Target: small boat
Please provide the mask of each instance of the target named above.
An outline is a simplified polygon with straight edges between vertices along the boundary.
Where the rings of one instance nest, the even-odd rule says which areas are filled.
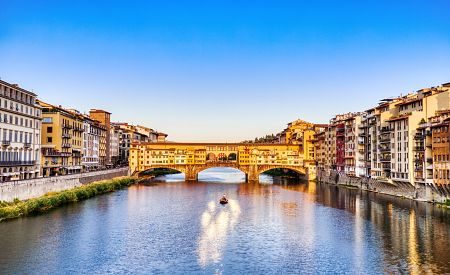
[[[219,202],[219,203],[223,205],[228,203],[228,199],[226,197],[222,197]]]

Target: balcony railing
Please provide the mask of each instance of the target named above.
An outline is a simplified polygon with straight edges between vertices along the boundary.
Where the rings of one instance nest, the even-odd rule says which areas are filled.
[[[0,166],[20,166],[35,165],[36,161],[0,161]]]
[[[72,136],[70,134],[64,133],[62,134],[62,138],[65,138],[70,139]]]
[[[30,148],[31,146],[31,142],[25,142],[24,144],[24,148]]]
[[[72,125],[68,124],[62,124],[63,129],[64,128],[71,129],[74,127]]]
[[[62,146],[64,148],[70,148],[72,145],[68,143],[63,143]]]
[[[2,140],[2,146],[9,146],[11,143],[11,141],[7,140]]]
[[[416,151],[425,151],[425,148],[422,146],[414,146],[413,150]]]
[[[76,126],[74,126],[73,129],[75,131],[80,131],[80,132],[84,131],[84,128]]]
[[[64,157],[68,157],[72,155],[72,153],[68,152],[61,152],[54,150],[42,150],[42,154],[45,156],[54,157],[60,157],[58,156]]]
[[[380,129],[380,133],[388,133],[392,131],[391,128],[387,127],[383,127]]]

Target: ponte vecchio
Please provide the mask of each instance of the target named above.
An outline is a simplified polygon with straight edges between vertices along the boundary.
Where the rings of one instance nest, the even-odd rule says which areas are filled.
[[[246,181],[258,181],[260,174],[266,171],[277,168],[288,169],[304,175],[309,179],[314,179],[316,174],[315,171],[314,160],[310,159],[301,145],[289,144],[268,144],[246,143],[185,143],[162,142],[158,143],[132,143],[130,150],[129,164],[132,173],[135,174],[157,168],[169,168],[177,170],[185,174],[186,180],[193,181],[198,179],[198,173],[206,169],[216,167],[229,167],[238,169],[245,173],[246,177]]]

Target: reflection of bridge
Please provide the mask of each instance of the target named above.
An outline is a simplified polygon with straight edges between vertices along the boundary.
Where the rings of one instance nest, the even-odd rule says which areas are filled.
[[[165,142],[163,143],[135,143],[131,145],[129,162],[132,173],[136,173],[156,168],[170,168],[185,173],[186,180],[197,180],[198,173],[206,169],[216,167],[229,167],[238,169],[245,173],[247,181],[258,181],[260,173],[276,168],[290,169],[301,174],[307,175],[310,179],[315,178],[314,162],[304,158],[304,153],[299,145],[285,144],[254,144],[232,143],[173,143]]]

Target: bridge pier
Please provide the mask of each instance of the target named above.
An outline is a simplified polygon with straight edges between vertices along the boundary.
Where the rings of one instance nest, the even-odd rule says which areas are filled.
[[[198,173],[192,172],[186,172],[185,175],[185,180],[188,181],[197,181],[198,179]]]
[[[251,165],[248,170],[248,173],[246,173],[246,182],[254,182],[259,181],[259,174],[258,169],[256,165]]]

